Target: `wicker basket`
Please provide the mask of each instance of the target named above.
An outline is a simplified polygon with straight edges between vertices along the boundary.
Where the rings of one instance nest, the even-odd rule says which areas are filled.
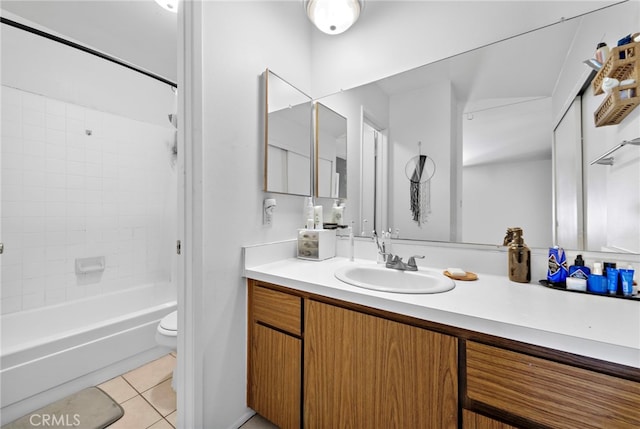
[[[612,48],[608,57],[601,69],[596,75],[591,83],[595,95],[603,94],[602,83],[606,77],[614,78],[620,81],[634,79],[633,84],[615,88],[604,100],[594,113],[594,120],[596,127],[619,124],[632,110],[640,104],[639,68],[640,64],[640,41]]]
[[[632,110],[640,104],[640,96],[638,93],[637,85],[632,87],[624,87],[623,89],[617,88],[608,95],[599,107],[594,113],[594,120],[596,127],[619,124]],[[622,98],[621,94],[632,89],[635,90],[635,97],[627,98]]]
[[[600,70],[594,78],[592,82],[592,87],[595,95],[603,94],[602,84],[605,77],[615,78],[620,81],[631,78],[638,80],[637,66],[640,55],[640,42],[636,42],[612,48],[605,62]],[[623,59],[619,59],[622,52]]]

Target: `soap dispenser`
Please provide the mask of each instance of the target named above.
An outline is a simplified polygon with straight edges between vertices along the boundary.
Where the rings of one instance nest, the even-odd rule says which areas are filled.
[[[509,279],[512,281],[522,283],[529,283],[531,279],[530,258],[530,250],[525,244],[522,236],[523,234],[522,228],[516,227],[507,229],[507,238],[504,240],[508,242],[509,247],[508,252],[508,267]]]

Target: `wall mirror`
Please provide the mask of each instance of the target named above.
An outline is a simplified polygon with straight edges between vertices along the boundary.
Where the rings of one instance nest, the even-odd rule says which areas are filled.
[[[347,195],[347,119],[343,116],[321,103],[316,102],[314,106],[315,110],[315,139],[316,143],[315,162],[315,196],[325,198],[346,199]]]
[[[351,200],[360,202],[350,206],[352,220],[357,223],[356,233],[370,235],[372,230],[393,230],[398,238],[447,242],[501,245],[507,226],[522,226],[528,246],[545,248],[553,245],[555,235],[552,145],[557,124],[591,73],[582,61],[593,56],[597,43],[603,41],[612,44],[637,26],[638,2],[618,4],[383,79],[317,99],[349,120],[348,139],[359,144],[359,149],[350,152],[349,175]],[[621,210],[615,205],[622,195],[633,195],[635,205],[640,195],[640,155],[635,147],[627,149],[614,170],[606,166],[588,166],[590,160],[621,141],[638,138],[640,115],[634,111],[621,125],[594,129],[593,112],[602,100],[588,88],[586,92],[595,103],[584,108],[577,132],[590,136],[593,147],[583,146],[571,156],[583,160],[584,176],[575,179],[584,182],[584,231],[575,232],[586,237],[580,250],[639,253],[638,245],[615,246],[613,237],[634,234],[638,243],[638,205]],[[435,171],[417,193],[406,170],[411,161],[425,155],[433,161]],[[420,223],[415,221],[411,208],[415,203],[422,205],[424,217]],[[608,238],[598,241],[587,240],[597,234],[593,231],[607,231]],[[601,193],[596,197],[589,193],[595,190],[597,183]],[[607,203],[609,216],[600,214]],[[557,243],[569,250],[574,244]],[[606,180],[612,181],[610,186],[601,185]]]
[[[264,191],[271,192],[310,196],[312,179],[311,168],[312,156],[312,103],[311,98],[268,69],[264,72],[265,104],[265,127]]]

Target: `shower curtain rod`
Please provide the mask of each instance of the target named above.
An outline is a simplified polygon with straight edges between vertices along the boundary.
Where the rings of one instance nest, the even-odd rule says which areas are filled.
[[[142,74],[157,80],[173,87],[173,88],[177,88],[177,84],[167,79],[143,69],[137,67],[117,58],[60,37],[15,21],[0,16],[0,23],[8,25],[57,42],[82,51],[101,58],[119,65]]]

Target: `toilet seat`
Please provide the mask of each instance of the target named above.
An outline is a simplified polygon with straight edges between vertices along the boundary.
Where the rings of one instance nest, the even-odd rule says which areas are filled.
[[[157,328],[158,333],[168,336],[173,336],[173,337],[177,336],[177,311],[175,311],[162,318]]]

